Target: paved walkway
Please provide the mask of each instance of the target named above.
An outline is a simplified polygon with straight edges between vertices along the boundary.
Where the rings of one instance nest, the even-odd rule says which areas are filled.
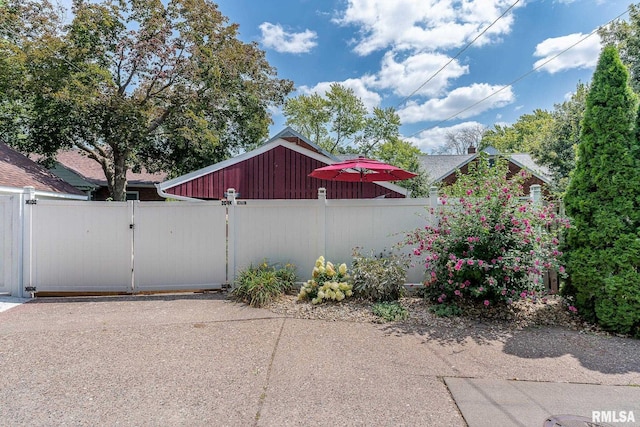
[[[611,425],[629,426],[640,425],[640,341],[579,333],[557,328],[543,328],[518,331],[498,331],[481,325],[471,329],[438,330],[434,328],[286,319],[265,310],[253,309],[227,301],[219,294],[124,297],[40,299],[0,312],[0,424],[11,426],[92,425],[211,426],[541,426],[552,416],[597,417]]]

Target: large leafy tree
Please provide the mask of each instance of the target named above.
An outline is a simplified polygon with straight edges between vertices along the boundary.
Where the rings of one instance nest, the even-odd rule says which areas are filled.
[[[511,153],[524,152],[531,153],[539,147],[541,143],[547,136],[551,130],[553,122],[552,114],[545,110],[537,109],[531,114],[525,114],[520,117],[517,122],[509,126],[496,125],[491,129],[484,133],[482,140],[482,147],[492,146],[504,153]]]
[[[231,25],[210,0],[105,0],[98,2],[74,0],[72,22],[63,26],[61,15],[48,1],[14,0],[0,14],[0,28],[3,52],[10,53],[0,65],[0,87],[14,78],[12,71],[19,73],[20,85],[7,101],[4,110],[20,110],[19,124],[14,117],[0,116],[0,130],[13,129],[5,138],[26,151],[52,155],[61,147],[78,147],[102,166],[114,200],[125,200],[126,171],[144,166],[152,170],[163,169],[176,175],[227,158],[236,150],[255,143],[267,136],[270,122],[269,108],[282,103],[292,88],[292,82],[279,79],[255,43],[242,43],[237,37],[238,25]]]
[[[570,280],[565,292],[575,296],[578,309],[589,319],[595,320],[608,329],[623,333],[640,334],[640,215],[640,149],[636,134],[637,98],[628,84],[629,74],[619,57],[616,47],[608,46],[602,51],[587,97],[575,171],[565,198],[567,214],[572,218],[574,227],[567,233],[567,268]]]
[[[575,167],[576,152],[580,139],[581,122],[584,114],[586,98],[590,86],[580,82],[570,99],[560,104],[556,104],[552,113],[553,120],[549,132],[544,132],[539,145],[533,148],[532,154],[538,163],[547,167],[552,172],[557,193],[563,193],[568,184],[571,173]]]
[[[640,93],[640,4],[630,4],[628,9],[629,15],[629,20],[621,20],[613,22],[607,26],[600,28],[599,33],[605,44],[614,45],[618,48],[620,58],[630,71],[630,84],[636,93]]]
[[[357,96],[353,90],[338,83],[333,83],[323,97],[317,93],[309,94],[303,94],[287,100],[284,107],[284,114],[287,124],[309,138],[315,143],[332,153],[341,153],[353,151],[356,146],[366,151],[372,150],[376,144],[397,135],[400,124],[399,118],[393,109],[374,109],[373,116],[369,116],[363,101]]]

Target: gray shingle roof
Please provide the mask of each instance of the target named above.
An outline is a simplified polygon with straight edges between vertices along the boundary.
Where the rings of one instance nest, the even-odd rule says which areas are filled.
[[[463,155],[424,155],[420,157],[421,164],[428,174],[430,183],[439,182],[478,156],[478,154],[465,154]],[[511,161],[520,167],[525,169],[544,181],[550,183],[552,180],[552,173],[545,167],[537,164],[530,154],[526,153],[516,153],[508,156]],[[499,155],[499,151],[493,147],[488,147],[482,151],[492,156]]]
[[[428,174],[430,183],[438,182],[446,177],[474,158],[477,154],[468,154],[464,155],[424,155],[419,157],[423,168]]]

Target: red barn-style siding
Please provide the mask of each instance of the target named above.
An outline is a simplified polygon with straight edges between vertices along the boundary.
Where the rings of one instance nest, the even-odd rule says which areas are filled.
[[[286,146],[290,141],[253,156],[248,156],[243,160],[179,183],[164,190],[168,194],[184,197],[204,199],[223,199],[225,191],[230,188],[235,188],[239,199],[317,199],[318,188],[323,187],[327,189],[327,198],[334,199],[365,198],[385,197],[390,198],[404,198],[405,194],[375,183],[359,183],[321,180],[307,176],[314,170],[327,165],[330,159],[324,162],[304,154],[309,149],[305,147],[295,150]]]

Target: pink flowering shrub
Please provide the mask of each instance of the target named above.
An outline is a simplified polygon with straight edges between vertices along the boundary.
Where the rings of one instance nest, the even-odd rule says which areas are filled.
[[[549,269],[557,269],[562,274],[564,270],[558,261],[562,253],[558,250],[560,232],[569,226],[568,221],[555,213],[554,205],[535,205],[529,200],[521,200],[524,174],[508,179],[506,162],[500,161],[492,166],[486,157],[481,157],[477,164],[470,165],[468,175],[459,175],[455,185],[444,188],[445,195],[440,198],[439,207],[431,211],[438,221],[437,225],[428,225],[411,233],[405,243],[412,246],[414,255],[424,264],[426,271],[424,296],[437,303],[454,304],[464,301],[477,302],[487,307],[500,303],[510,303],[516,299],[531,297],[543,290],[542,274]]]

